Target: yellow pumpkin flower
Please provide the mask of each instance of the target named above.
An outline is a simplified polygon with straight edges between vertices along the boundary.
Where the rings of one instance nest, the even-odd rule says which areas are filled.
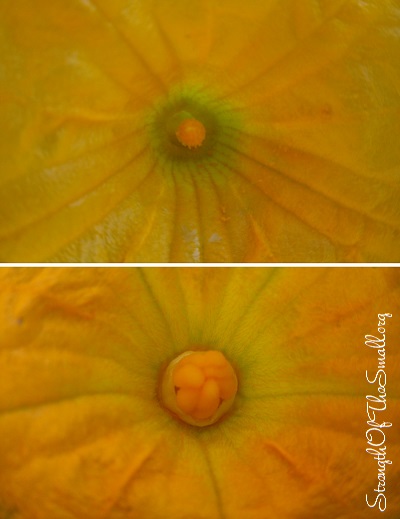
[[[396,0],[107,0],[2,0],[0,7],[0,128],[0,261],[98,262],[351,261],[399,261],[400,197],[400,66],[399,8]]]
[[[223,519],[364,518],[386,505],[385,518],[398,519],[400,511],[399,481],[400,433],[397,422],[400,410],[400,354],[399,345],[400,271],[396,269],[267,269],[239,268],[135,269],[65,269],[0,269],[0,517],[24,519]],[[368,397],[386,399],[387,409],[375,412],[377,422],[385,425],[384,489],[377,494],[378,466],[368,442],[381,443],[382,433],[368,425],[367,404],[378,405]],[[377,327],[385,328],[384,376],[377,373],[380,356],[376,348],[365,345],[365,335],[380,336]],[[213,423],[205,424],[216,412],[214,394],[229,405]],[[384,324],[379,325],[378,314],[392,314]]]

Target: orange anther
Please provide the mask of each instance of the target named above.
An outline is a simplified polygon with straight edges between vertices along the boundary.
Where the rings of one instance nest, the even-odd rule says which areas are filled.
[[[183,120],[179,125],[175,133],[176,137],[180,144],[190,149],[193,148],[197,148],[202,145],[206,135],[206,130],[204,126],[201,122],[196,119],[192,118],[188,118]]]

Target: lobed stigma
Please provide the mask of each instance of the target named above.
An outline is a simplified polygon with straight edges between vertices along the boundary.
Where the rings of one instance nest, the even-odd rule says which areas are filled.
[[[231,364],[220,351],[212,350],[208,351],[187,351],[180,355],[169,364],[163,375],[161,386],[161,400],[166,408],[182,420],[192,425],[205,426],[216,422],[230,410],[234,401],[238,386],[237,376]]]

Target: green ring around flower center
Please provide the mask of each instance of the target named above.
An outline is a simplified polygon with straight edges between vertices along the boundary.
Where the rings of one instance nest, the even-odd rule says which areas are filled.
[[[152,109],[148,118],[149,137],[152,147],[163,159],[170,160],[176,163],[182,163],[213,160],[220,158],[220,163],[224,165],[236,147],[239,134],[242,125],[239,111],[233,107],[226,101],[213,96],[201,89],[188,85],[181,85],[159,100]],[[190,137],[183,137],[183,141],[177,137],[177,130],[184,121],[191,121],[198,122],[200,127],[204,127],[204,137],[201,139],[195,136],[195,145],[191,145]]]

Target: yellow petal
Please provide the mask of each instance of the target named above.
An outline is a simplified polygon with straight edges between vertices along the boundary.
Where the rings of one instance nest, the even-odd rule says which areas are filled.
[[[378,352],[364,343],[366,334],[379,335],[378,314],[391,313],[385,322],[387,410],[379,412],[379,421],[394,424],[387,427],[387,459],[394,462],[386,470],[387,517],[398,517],[400,506],[395,484],[399,476],[400,436],[395,424],[400,411],[400,362],[396,339],[399,333],[400,282],[398,269],[375,268],[345,269],[220,269],[0,269],[0,510],[3,515],[15,513],[22,519],[44,519],[70,516],[74,519],[184,517],[251,519],[258,517],[356,517],[368,513],[365,495],[372,504],[378,475],[376,461],[368,454],[366,396],[380,394],[376,383],[369,384],[378,370]],[[189,347],[196,344],[196,351],[214,348],[232,361],[240,382],[231,412],[219,422],[202,429],[183,423],[165,410],[158,398],[159,379],[166,365]]]
[[[394,0],[271,1],[205,0],[168,0],[127,2],[123,0],[33,2],[22,0],[0,5],[0,52],[4,59],[0,81],[0,124],[3,135],[0,144],[0,261],[146,262],[185,261],[399,261],[400,215],[398,208],[400,187],[398,138],[400,131],[399,13]],[[180,111],[195,107],[208,121],[192,115],[203,124],[207,136],[201,146],[179,147],[164,143],[173,107]]]

